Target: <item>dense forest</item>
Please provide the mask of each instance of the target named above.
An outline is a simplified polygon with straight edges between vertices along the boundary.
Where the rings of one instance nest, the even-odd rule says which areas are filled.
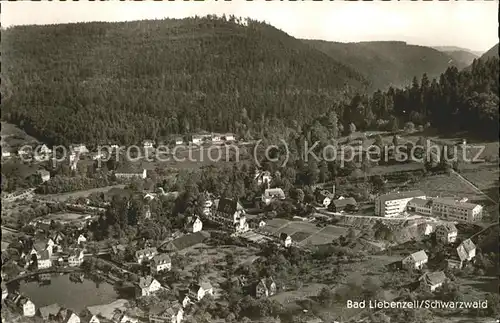
[[[386,90],[391,86],[396,87],[402,87],[411,83],[413,77],[421,75],[425,73],[431,78],[437,77],[449,67],[454,66],[460,69],[472,64],[472,59],[464,61],[453,55],[439,51],[429,47],[408,44],[401,41],[386,41],[347,43],[332,42],[320,40],[302,40],[304,42],[335,59],[355,69],[371,81],[371,89],[375,90],[379,89]]]
[[[187,134],[199,130],[235,132],[241,139],[288,133],[292,130],[302,134],[304,127],[312,127],[317,120],[323,118],[323,126],[339,128],[331,133],[337,135],[354,127],[359,129],[382,128],[396,129],[408,120],[420,125],[429,123],[440,130],[453,131],[464,130],[492,138],[497,136],[499,58],[475,60],[470,69],[460,71],[453,65],[434,81],[432,74],[420,76],[419,69],[403,68],[401,73],[416,73],[412,85],[401,89],[391,88],[369,95],[378,78],[368,80],[364,73],[351,67],[352,61],[343,62],[265,23],[233,17],[206,16],[183,19],[152,20],[121,23],[87,23],[41,26],[21,26],[10,28],[3,32],[2,119],[14,123],[41,140],[51,144],[68,144],[79,141],[89,144],[116,142],[127,144],[137,143],[146,138],[159,139],[175,134]],[[422,49],[416,45],[412,55],[406,50],[402,55],[413,59],[403,65],[419,65],[422,61]],[[399,46],[390,43],[376,45],[364,44],[366,48]],[[365,56],[374,53],[372,48]]]
[[[50,143],[112,141],[130,143],[174,133],[188,133],[201,128],[213,131],[237,131],[237,123],[242,121],[241,109],[246,109],[251,120],[274,117],[286,120],[307,120],[318,112],[324,112],[351,89],[362,89],[369,84],[360,74],[269,25],[251,20],[210,16],[202,18],[157,20],[120,23],[85,23],[45,26],[24,26],[7,29],[2,35],[3,77],[7,79],[3,91],[12,94],[4,104],[2,116]]]

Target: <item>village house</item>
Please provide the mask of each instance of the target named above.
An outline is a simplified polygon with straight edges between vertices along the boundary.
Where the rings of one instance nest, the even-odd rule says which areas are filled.
[[[175,141],[175,145],[182,145],[184,144],[184,140],[183,139],[179,137],[180,138],[176,138]]]
[[[262,197],[262,202],[268,205],[274,200],[284,200],[286,197],[284,191],[280,188],[273,188],[271,189],[266,189],[263,194]]]
[[[52,304],[47,306],[38,309],[37,314],[45,321],[52,321],[56,320],[61,308],[58,304]]]
[[[7,286],[6,285],[3,280],[3,278],[1,283],[2,297],[2,301],[6,299],[9,293],[8,292]]]
[[[276,284],[271,276],[267,278],[264,278],[259,280],[255,286],[255,296],[256,298],[267,297],[275,295],[277,290]]]
[[[7,151],[2,148],[2,159],[8,159],[12,157],[12,155],[10,151]]]
[[[88,323],[101,323],[101,321],[97,315],[93,315],[88,319]]]
[[[419,280],[428,289],[432,292],[433,292],[444,284],[446,280],[446,275],[441,271],[437,272],[428,272],[421,276]]]
[[[257,185],[262,186],[260,185],[265,185],[269,186],[272,180],[272,177],[270,172],[268,171],[264,171],[256,170],[255,172],[254,179],[257,183]]]
[[[347,211],[353,211],[357,210],[357,203],[355,199],[351,197],[345,198],[341,197],[341,198],[333,200],[329,205],[328,208],[329,211],[335,212],[337,213]]]
[[[140,264],[144,261],[148,261],[158,254],[158,252],[156,248],[152,247],[153,248],[147,248],[135,251],[135,258],[137,263]]]
[[[405,269],[422,269],[424,265],[428,262],[428,257],[424,250],[420,250],[420,251],[414,253],[410,255],[402,260],[402,267]]]
[[[48,250],[45,250],[40,253],[38,258],[37,261],[37,269],[43,269],[50,268],[52,265],[51,256]]]
[[[61,322],[66,323],[80,323],[81,321],[79,316],[72,311],[68,309],[61,309],[59,313],[58,312],[58,316]]]
[[[239,202],[225,198],[219,200],[215,200],[213,206],[215,209],[207,218],[211,221],[221,226],[226,229],[234,230],[237,232],[244,232],[248,231],[248,223],[246,223],[246,219],[245,212],[243,208]]]
[[[189,296],[190,300],[199,301],[208,294],[213,296],[213,288],[211,284],[209,282],[203,281],[204,282],[194,283],[189,286]]]
[[[71,250],[68,257],[68,262],[69,266],[73,267],[77,267],[81,265],[83,263],[84,259],[84,253],[82,249],[78,248]]]
[[[51,177],[50,176],[50,172],[49,172],[46,170],[38,170],[37,172],[37,176],[39,177],[42,182],[43,183],[49,181]]]
[[[211,138],[212,143],[220,143],[224,140],[222,140],[222,136],[221,135],[216,133],[212,133]]]
[[[226,141],[235,141],[235,137],[234,134],[228,133],[224,135],[223,134],[223,139]]]
[[[45,144],[40,145],[42,146],[37,147],[37,153],[39,154],[46,155],[50,155],[52,152],[52,150]]]
[[[439,225],[436,229],[435,234],[436,232],[436,240],[441,242],[444,243],[452,243],[456,241],[457,236],[458,232],[456,227],[454,224],[450,223],[444,223],[446,224]]]
[[[325,190],[321,190],[317,195],[317,200],[323,207],[327,208],[330,204],[334,198],[334,195],[331,193]]]
[[[430,200],[419,198],[414,198],[409,201],[407,205],[407,209],[408,211],[417,213],[422,215],[431,216],[432,214],[432,200]]]
[[[391,193],[381,195],[375,198],[375,215],[386,217],[390,217],[397,216],[404,212],[407,208],[408,202],[415,198],[425,199],[426,197],[422,191],[418,190],[413,190],[415,191],[410,191]]]
[[[459,258],[461,262],[470,261],[475,257],[476,253],[476,247],[474,243],[473,243],[471,239],[465,239],[457,248],[457,253]]]
[[[292,244],[292,240],[291,236],[285,233],[281,233],[280,236],[280,240],[283,246],[286,248],[290,247]]]
[[[24,296],[20,296],[16,302],[18,307],[21,311],[23,316],[28,317],[34,317],[36,313],[36,309],[34,303],[28,298]]]
[[[77,245],[81,246],[82,245],[87,242],[87,238],[82,234],[80,234],[77,239]]]
[[[191,138],[191,143],[197,145],[201,145],[203,142],[204,137],[200,135],[192,135]]]
[[[181,323],[184,317],[184,311],[182,305],[177,302],[172,302],[166,307],[154,307],[149,310],[149,323]]]
[[[199,217],[195,217],[195,218],[191,223],[190,227],[192,232],[195,233],[201,231],[203,227],[203,224]]]
[[[161,289],[161,284],[155,279],[151,276],[146,276],[148,277],[141,277],[139,281],[136,286],[136,295],[141,296],[149,296],[155,293]]]
[[[115,172],[114,174],[117,179],[135,179],[133,178],[141,179],[145,179],[147,176],[147,170],[145,169],[140,170],[136,170],[131,167],[123,166],[124,167],[119,167]]]
[[[145,140],[144,139],[143,144],[144,149],[150,149],[154,147],[154,141],[152,140]]]
[[[113,322],[122,323],[138,323],[139,321],[140,320],[136,318],[129,315],[125,313],[116,313],[113,318]]]
[[[458,256],[453,256],[449,258],[445,261],[447,269],[461,269],[463,265],[463,263],[459,258],[458,260]]]
[[[72,144],[74,145],[70,145],[70,151],[77,153],[75,154],[80,154],[80,155],[89,153],[89,151],[85,145],[83,144]]]
[[[163,271],[170,271],[171,269],[171,261],[170,257],[166,254],[157,254],[152,258],[151,263],[150,265],[152,274],[156,274]]]
[[[183,308],[185,308],[190,305],[192,304],[192,302],[189,296],[189,290],[185,290],[187,291],[183,291],[179,294],[179,298],[180,304],[181,304]]]
[[[434,198],[432,206],[432,215],[440,217],[453,221],[473,222],[482,218],[483,207],[480,205],[463,201],[457,201],[453,199],[449,198]]]

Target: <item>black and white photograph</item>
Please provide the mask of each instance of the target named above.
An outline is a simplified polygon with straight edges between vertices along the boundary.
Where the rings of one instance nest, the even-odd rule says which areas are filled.
[[[498,323],[500,317],[499,248],[499,136],[500,74],[498,0],[456,1],[276,1],[271,0],[109,1],[1,1],[0,26],[1,160],[1,321],[8,323]]]

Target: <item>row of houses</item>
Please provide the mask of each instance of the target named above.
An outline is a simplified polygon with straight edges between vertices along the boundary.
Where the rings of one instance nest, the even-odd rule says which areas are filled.
[[[428,216],[437,216],[452,221],[473,222],[482,218],[483,206],[476,204],[467,202],[467,199],[457,200],[450,198],[427,198],[424,192],[418,190],[410,191],[385,194],[378,196],[375,200],[375,214],[384,217],[391,217],[400,215],[406,211],[409,211]]]
[[[455,252],[446,259],[446,263],[448,268],[454,268],[461,269],[465,263],[473,260],[476,255],[476,245],[469,239],[465,239],[455,250]],[[401,260],[401,264],[403,269],[414,269],[419,270],[423,269],[428,262],[428,256],[424,250],[420,250],[420,251],[413,253],[406,257]]]

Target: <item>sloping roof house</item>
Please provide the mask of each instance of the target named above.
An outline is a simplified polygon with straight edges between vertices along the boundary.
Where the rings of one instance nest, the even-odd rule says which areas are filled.
[[[437,288],[441,287],[446,280],[446,276],[443,271],[440,271],[436,272],[428,272],[421,276],[420,281],[426,285],[432,292],[436,290]]]
[[[420,250],[420,251],[413,253],[402,260],[402,261],[403,268],[410,269],[408,268],[421,269],[428,261],[428,257],[424,250]]]
[[[457,248],[457,253],[460,260],[461,261],[470,261],[475,257],[476,253],[476,247],[474,243],[473,243],[471,239],[465,239]]]

